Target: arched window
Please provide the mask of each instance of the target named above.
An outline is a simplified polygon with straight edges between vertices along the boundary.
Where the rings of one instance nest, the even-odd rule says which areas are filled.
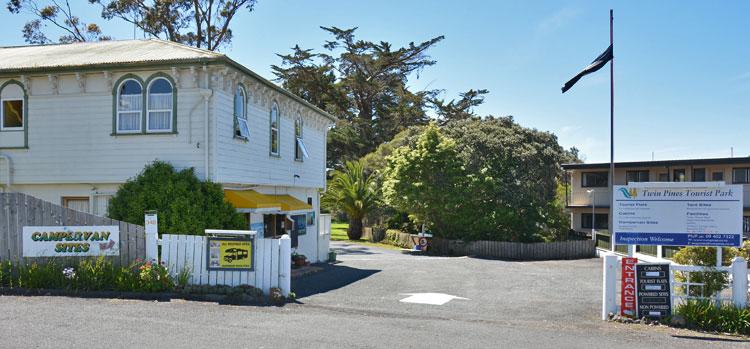
[[[16,131],[23,130],[25,125],[25,114],[24,99],[25,93],[21,86],[11,83],[3,87],[0,93],[0,130],[7,131]]]
[[[278,105],[274,102],[272,105],[270,113],[270,154],[274,156],[279,156],[279,137],[280,135],[279,130],[280,122]]]
[[[303,159],[309,157],[303,138],[303,120],[300,116],[295,121],[295,137],[294,141],[295,151],[295,160],[299,161],[303,161]]]
[[[147,132],[172,132],[173,108],[173,87],[170,81],[165,78],[157,78],[149,83],[148,90],[147,130]]]
[[[122,82],[118,88],[117,102],[117,133],[136,133],[141,131],[142,108],[143,92],[141,84],[137,80],[131,79],[127,79]]]
[[[247,121],[247,114],[246,107],[247,103],[246,92],[242,86],[238,86],[235,92],[234,101],[235,136],[244,139],[249,139],[249,129]]]

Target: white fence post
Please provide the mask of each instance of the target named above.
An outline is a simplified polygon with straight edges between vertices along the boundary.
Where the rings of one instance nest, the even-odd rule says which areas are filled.
[[[733,302],[735,307],[743,308],[747,307],[748,281],[748,263],[743,257],[735,257],[732,262],[731,266],[733,283],[732,292]]]
[[[156,212],[152,212],[145,213],[145,225],[146,257],[146,261],[158,262],[158,220]]]
[[[606,255],[603,260],[603,287],[602,310],[602,320],[608,320],[608,314],[611,313],[616,314],[617,310],[616,297],[616,281],[618,261],[618,257],[615,255]]]
[[[285,234],[279,240],[279,262],[278,279],[279,287],[283,296],[288,296],[291,290],[291,240],[289,236]]]

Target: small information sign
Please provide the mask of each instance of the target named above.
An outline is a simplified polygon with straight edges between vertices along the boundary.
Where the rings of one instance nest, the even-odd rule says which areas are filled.
[[[249,236],[247,237],[207,237],[207,249],[208,247],[207,262],[207,270],[247,270],[252,271],[254,268],[253,258],[254,260],[254,240]]]
[[[636,313],[636,266],[638,262],[638,258],[624,257],[622,260],[622,267],[621,274],[622,278],[621,299],[621,315],[625,316],[634,317]]]
[[[638,291],[637,295],[638,315],[639,318],[645,317],[659,319],[667,317],[671,315],[671,302],[670,273],[670,264],[650,264],[638,263],[636,266]]]

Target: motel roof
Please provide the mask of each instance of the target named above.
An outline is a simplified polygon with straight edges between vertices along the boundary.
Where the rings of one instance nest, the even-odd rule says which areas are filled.
[[[208,64],[217,63],[229,65],[253,77],[268,87],[272,88],[321,114],[332,121],[336,121],[335,117],[320,109],[292,93],[271,82],[233,60],[224,54],[196,48],[178,43],[156,39],[147,39],[143,40],[118,40],[62,44],[15,46],[0,47],[0,76],[14,76],[28,74],[47,74],[51,72],[72,72],[129,68],[148,68],[156,66],[169,66],[185,64]]]
[[[696,166],[707,165],[725,165],[746,164],[750,165],[750,157],[732,157],[730,158],[713,158],[691,159],[667,160],[644,161],[632,162],[615,162],[615,168],[629,168],[652,167]],[[569,170],[578,169],[609,169],[610,163],[606,163],[570,163],[562,165],[563,169]]]

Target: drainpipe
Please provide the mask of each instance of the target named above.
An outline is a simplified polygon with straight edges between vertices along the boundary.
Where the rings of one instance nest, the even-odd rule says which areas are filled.
[[[208,139],[209,137],[209,102],[213,92],[210,88],[210,82],[208,70],[206,65],[203,66],[204,76],[204,88],[200,92],[203,98],[204,108],[204,166],[205,180],[209,180],[209,151],[210,143]]]
[[[5,172],[6,177],[5,178],[6,180],[4,192],[9,192],[11,188],[12,180],[11,182],[12,163],[10,157],[6,155],[2,154],[0,154],[0,160],[4,160],[6,163],[6,174]]]

